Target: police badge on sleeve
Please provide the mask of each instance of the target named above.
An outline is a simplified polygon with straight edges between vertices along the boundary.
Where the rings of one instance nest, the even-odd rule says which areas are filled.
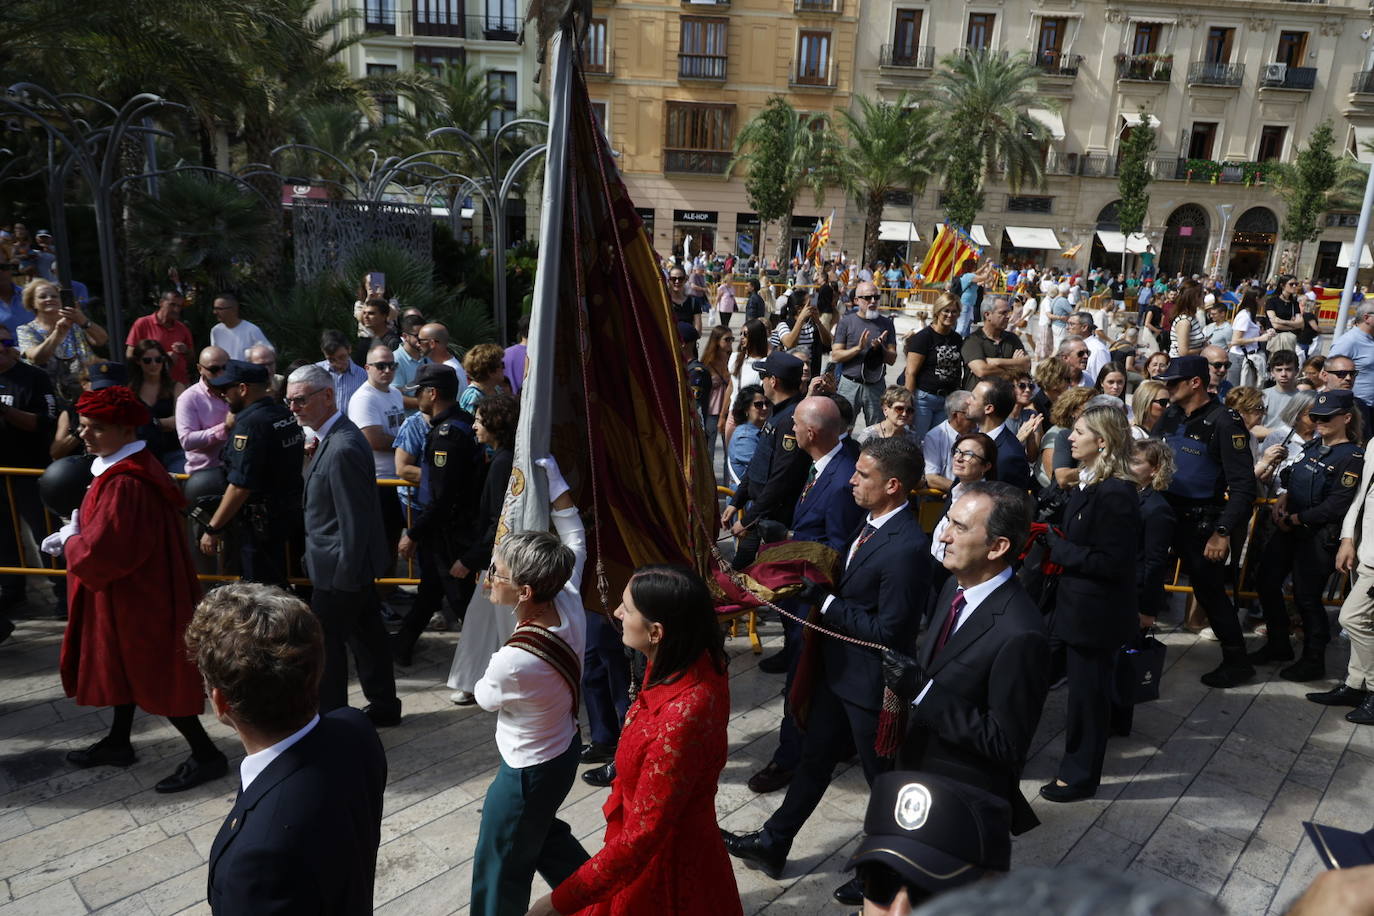
[[[233,438],[233,446],[236,451],[242,451],[246,448],[248,437],[245,433],[244,435],[235,435]]]
[[[435,451],[433,454],[433,462],[436,468],[443,468],[446,464],[448,455],[446,451]]]
[[[1233,448],[1237,450],[1244,450],[1247,448],[1246,435],[1242,434],[1234,434],[1232,437]]]

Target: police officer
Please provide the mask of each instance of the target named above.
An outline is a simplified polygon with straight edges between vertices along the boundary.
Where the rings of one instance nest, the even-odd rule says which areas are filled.
[[[759,433],[755,453],[720,522],[739,538],[734,563],[737,569],[752,563],[761,541],[780,539],[790,527],[793,511],[810,469],[811,459],[798,445],[793,427],[793,411],[802,398],[803,361],[785,351],[775,350],[765,358],[751,364],[760,375],[765,395],[773,405],[772,416]]]
[[[1171,404],[1151,432],[1171,446],[1177,469],[1166,496],[1178,519],[1174,547],[1198,601],[1222,647],[1221,665],[1201,678],[1203,685],[1222,688],[1236,686],[1254,676],[1235,607],[1224,589],[1229,560],[1239,556],[1257,490],[1247,429],[1238,413],[1214,398],[1207,390],[1210,378],[1208,361],[1200,354],[1177,357],[1158,379],[1166,385]]]
[[[712,382],[709,371],[697,357],[696,350],[700,335],[696,328],[690,323],[679,321],[677,326],[691,400],[696,408],[696,415],[700,418],[704,431],[709,418],[709,413]],[[712,431],[707,430],[708,439]]]
[[[404,392],[416,396],[420,411],[430,418],[431,424],[422,461],[422,474],[429,482],[430,498],[400,539],[399,551],[404,558],[418,557],[422,579],[415,599],[392,643],[393,657],[400,664],[409,665],[414,647],[425,626],[445,595],[453,612],[461,619],[475,590],[479,570],[454,569],[476,535],[466,522],[478,513],[486,473],[485,454],[473,431],[474,417],[457,405],[458,376],[450,366],[430,363],[419,367],[414,384]]]
[[[1289,640],[1289,621],[1283,594],[1283,582],[1291,570],[1294,603],[1303,621],[1304,644],[1301,659],[1279,671],[1282,678],[1300,683],[1325,677],[1324,656],[1330,637],[1329,619],[1321,597],[1324,586],[1334,570],[1340,524],[1355,495],[1365,451],[1359,445],[1361,422],[1350,390],[1333,390],[1320,394],[1308,413],[1316,427],[1316,435],[1304,446],[1301,459],[1281,472],[1280,481],[1285,488],[1271,510],[1277,530],[1264,549],[1257,588],[1268,628],[1267,642],[1249,656],[1251,663],[1293,660],[1294,653]]]
[[[272,395],[272,379],[266,367],[240,360],[230,360],[219,374],[207,380],[207,387],[226,400],[231,410],[226,420],[228,439],[225,450],[227,488],[200,540],[201,552],[211,556],[220,549],[226,527],[236,519],[243,519],[239,527],[241,574],[246,581],[288,586],[287,547],[302,537],[304,432],[286,407]]]

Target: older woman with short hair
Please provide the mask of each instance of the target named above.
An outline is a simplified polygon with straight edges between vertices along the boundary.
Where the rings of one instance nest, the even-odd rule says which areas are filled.
[[[916,437],[912,423],[915,413],[914,397],[908,389],[902,386],[893,385],[886,388],[880,400],[884,419],[865,428],[855,436],[855,441],[862,444],[873,438],[889,438],[900,435],[919,447],[920,442]]]
[[[504,358],[504,349],[495,343],[477,344],[466,352],[461,362],[468,379],[468,384],[459,395],[458,403],[461,408],[473,414],[480,399],[505,391]]]
[[[44,280],[34,280],[22,290],[23,307],[35,315],[34,320],[15,329],[17,342],[25,360],[35,366],[46,370],[56,383],[77,374],[80,369],[94,360],[92,347],[107,344],[108,335],[102,327],[84,314],[79,305],[63,306],[57,284]]]

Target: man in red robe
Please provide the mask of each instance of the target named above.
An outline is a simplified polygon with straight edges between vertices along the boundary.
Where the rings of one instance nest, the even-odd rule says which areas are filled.
[[[155,786],[158,792],[179,792],[227,773],[227,760],[207,735],[197,717],[203,711],[204,691],[200,675],[188,657],[182,637],[201,594],[179,514],[184,499],[159,462],[136,436],[136,429],[149,421],[149,412],[128,387],[117,385],[83,393],[76,404],[80,435],[94,459],[92,483],[72,521],[44,542],[45,551],[65,553],[69,575],[69,620],[61,652],[60,668],[64,691],[82,705],[114,706],[112,731],[92,747],[68,753],[67,760],[80,768],[105,765],[127,767],[136,760],[130,737],[135,706],[153,715],[165,715],[189,743],[192,756]]]

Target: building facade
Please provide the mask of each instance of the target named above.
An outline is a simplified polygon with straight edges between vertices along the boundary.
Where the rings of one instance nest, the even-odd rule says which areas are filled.
[[[986,238],[987,254],[1002,263],[1119,265],[1123,254],[1153,246],[1163,272],[1215,270],[1234,279],[1268,274],[1280,268],[1286,243],[1279,230],[1286,208],[1264,179],[1265,162],[1289,160],[1323,119],[1333,121],[1337,152],[1369,162],[1374,155],[1359,147],[1374,135],[1374,66],[1371,62],[1371,15],[1369,5],[1349,0],[1322,2],[1098,2],[1094,0],[973,0],[965,4],[896,0],[862,0],[854,92],[887,99],[922,88],[943,56],[967,47],[995,53],[1028,52],[1041,70],[1040,87],[1059,107],[1032,112],[1054,136],[1045,153],[1046,186],[1016,190],[992,180],[975,234]],[[1149,114],[1157,132],[1145,238],[1124,239],[1118,231],[1116,173],[1122,138]],[[1297,273],[1342,283],[1356,220],[1351,213],[1333,213],[1318,242],[1303,246]],[[918,201],[895,201],[885,216],[900,220],[913,212],[923,236],[941,216],[940,189],[932,186]],[[1064,260],[1060,253],[1078,247],[1076,257]]]
[[[762,228],[748,201],[741,172],[726,176],[736,134],[774,95],[781,95],[799,111],[831,114],[850,107],[857,58],[864,51],[855,44],[863,0],[614,0],[596,0],[582,54],[591,96],[603,115],[605,127],[628,187],[659,253],[680,252],[690,236],[692,250],[775,254],[779,241],[777,225]],[[789,251],[810,234],[818,218],[837,212],[831,248],[858,247],[863,234],[846,236],[848,202],[838,190],[831,190],[820,205],[808,190],[798,198],[789,235]]]

